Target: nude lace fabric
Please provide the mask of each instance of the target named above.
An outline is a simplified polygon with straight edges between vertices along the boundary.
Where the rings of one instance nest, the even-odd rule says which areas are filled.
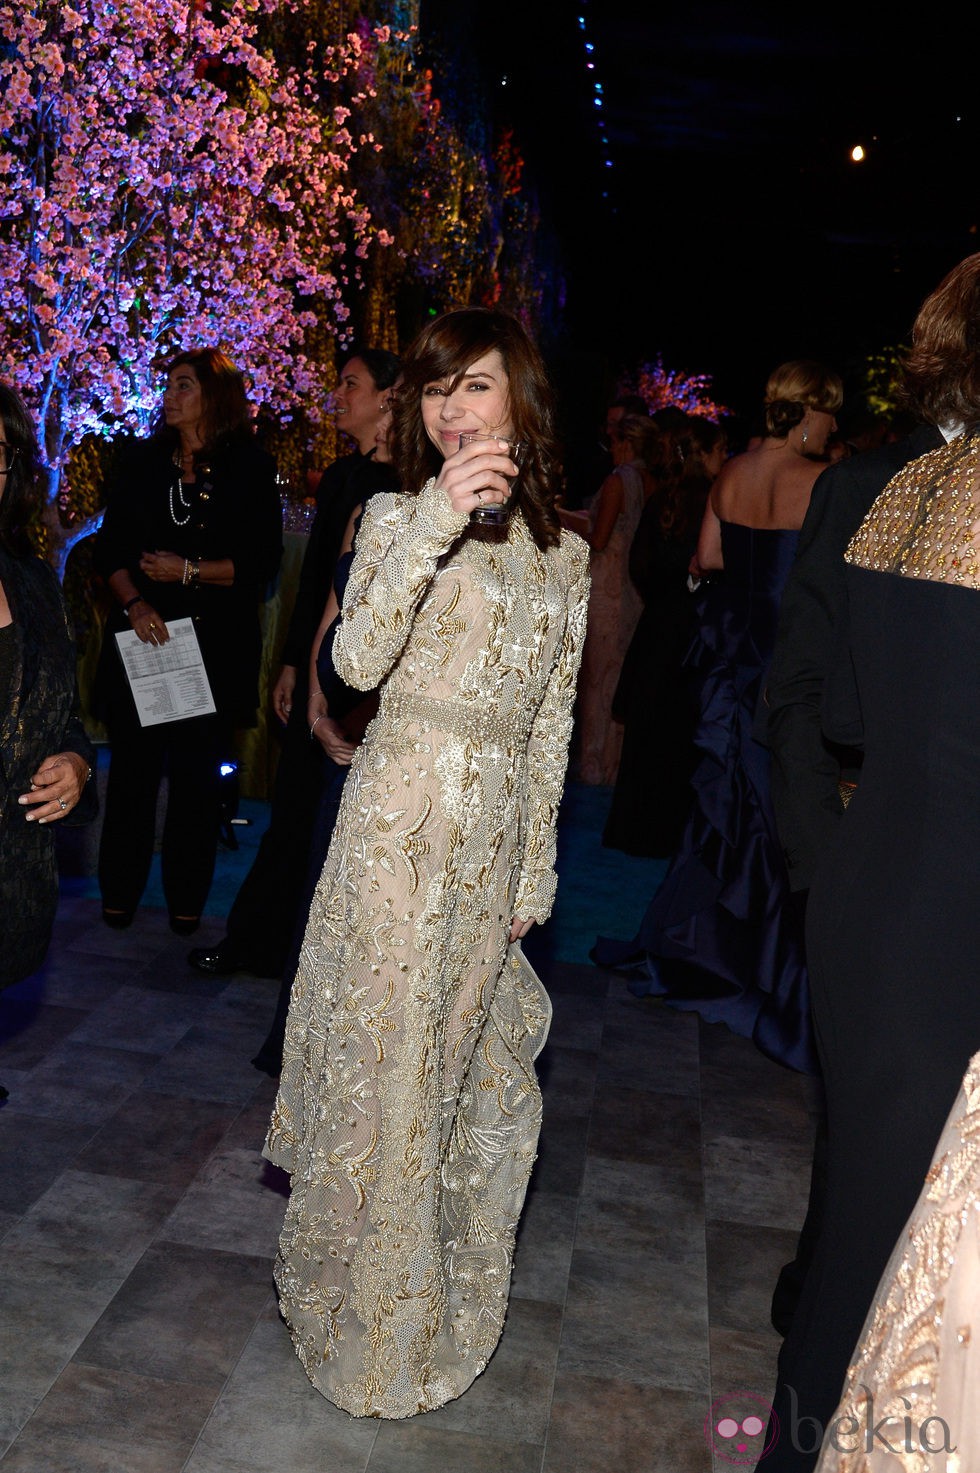
[[[918,1201],[883,1276],[851,1368],[816,1473],[975,1473],[980,1469],[980,1101],[980,1055],[973,1056],[937,1148]]]
[[[507,946],[511,917],[547,918],[555,896],[555,823],[563,786],[588,597],[588,550],[574,533],[543,554],[516,513],[504,544],[461,537],[467,522],[430,483],[417,497],[379,494],[367,503],[332,656],[341,678],[358,689],[382,686],[380,706],[347,777],[335,832],[311,911],[289,1009],[282,1074],[264,1154],[291,1175],[291,1192],[275,1268],[281,1310],[308,1376],[323,1394],[353,1415],[402,1418],[440,1406],[465,1390],[489,1362],[505,1318],[516,1230],[537,1147],[542,1104],[533,1064],[550,1026],[550,1001],[518,946]]]
[[[847,548],[847,561],[858,566],[919,578],[979,588],[980,550],[980,483],[980,433],[961,437],[907,464],[882,491]]]

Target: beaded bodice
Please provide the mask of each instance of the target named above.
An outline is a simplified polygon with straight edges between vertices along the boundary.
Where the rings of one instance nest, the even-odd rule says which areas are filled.
[[[883,489],[848,546],[845,559],[853,565],[933,581],[980,588],[980,431],[963,436],[907,464]]]

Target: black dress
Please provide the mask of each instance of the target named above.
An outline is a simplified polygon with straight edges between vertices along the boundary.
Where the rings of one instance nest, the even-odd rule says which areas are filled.
[[[724,577],[709,584],[702,598],[699,631],[689,662],[695,672],[699,690],[693,806],[678,849],[634,939],[626,941],[600,937],[590,955],[597,964],[633,976],[632,992],[656,995],[753,1039],[766,1054],[789,1067],[815,1074],[800,913],[790,894],[771,803],[768,750],[761,738],[760,700],[774,641],[780,597],[794,558],[798,533],[789,529],[760,529],[722,521]]]
[[[643,609],[627,650],[612,705],[613,718],[624,723],[622,750],[602,841],[604,846],[643,857],[670,857],[678,846],[691,806],[691,778],[695,761],[694,734],[696,700],[685,658],[697,629],[697,605],[688,584],[688,569],[695,551],[700,517],[692,516],[687,530],[673,536],[661,530],[661,499],[653,495],[645,506],[630,549],[629,573],[643,600]]]
[[[785,1430],[794,1418],[813,1417],[825,1425],[836,1409],[844,1375],[885,1264],[919,1193],[930,1159],[970,1058],[980,1045],[980,991],[976,977],[980,947],[980,692],[974,675],[980,661],[980,591],[848,565],[849,657],[839,668],[855,672],[865,757],[856,791],[814,876],[807,914],[807,944],[814,1015],[826,1089],[829,1142],[827,1197],[822,1234],[780,1362],[775,1408]],[[815,1458],[793,1448],[791,1436],[783,1435],[763,1466],[766,1471],[811,1469]],[[828,736],[851,734],[858,707],[838,688]]]

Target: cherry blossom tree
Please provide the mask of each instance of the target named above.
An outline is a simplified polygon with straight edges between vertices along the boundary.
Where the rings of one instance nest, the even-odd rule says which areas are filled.
[[[0,282],[5,306],[0,323],[0,373],[17,383],[39,415],[54,501],[68,449],[88,435],[142,430],[159,401],[159,360],[178,348],[200,343],[221,344],[248,374],[255,405],[282,416],[324,402],[333,368],[318,349],[324,328],[344,342],[365,254],[391,237],[374,226],[352,183],[351,165],[357,151],[381,146],[355,125],[365,98],[363,52],[392,42],[388,28],[350,34],[331,46],[310,38],[297,62],[262,42],[282,14],[300,26],[314,0],[75,0],[0,0]]]

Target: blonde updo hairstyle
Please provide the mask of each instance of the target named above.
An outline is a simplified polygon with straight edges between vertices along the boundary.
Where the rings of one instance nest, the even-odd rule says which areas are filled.
[[[781,365],[773,371],[767,382],[764,402],[765,412],[766,438],[785,438],[803,418],[808,408],[835,415],[843,401],[843,383],[840,376],[822,364],[813,360],[792,360]]]

